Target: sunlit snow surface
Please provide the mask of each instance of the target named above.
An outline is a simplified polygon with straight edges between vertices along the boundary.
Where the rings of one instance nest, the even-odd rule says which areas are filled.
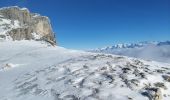
[[[0,100],[132,100],[149,100],[148,96],[143,96],[142,94],[145,90],[146,87],[155,87],[156,83],[160,82],[164,84],[164,87],[158,87],[156,88],[160,88],[163,96],[163,100],[170,100],[170,82],[163,79],[162,75],[170,75],[170,64],[161,63],[150,61],[146,61],[127,57],[112,55],[92,53],[83,52],[83,51],[70,50],[60,47],[54,47],[47,44],[43,42],[29,41],[7,41],[5,42],[0,42]]]

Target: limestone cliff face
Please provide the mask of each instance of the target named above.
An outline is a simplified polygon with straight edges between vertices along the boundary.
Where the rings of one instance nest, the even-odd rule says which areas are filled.
[[[24,39],[29,40],[33,39],[34,40],[43,40],[51,43],[52,44],[56,44],[54,33],[51,26],[50,21],[48,18],[49,17],[41,16],[38,14],[34,13],[30,13],[30,11],[29,10],[25,8],[21,8],[17,7],[13,6],[15,7],[9,7],[1,8],[0,11],[0,22],[1,20],[2,22],[3,20],[5,24],[0,25],[0,28],[9,30],[5,33],[6,36],[10,36],[13,40],[22,40]],[[0,37],[6,37],[1,34],[0,33]],[[4,25],[6,25],[6,27],[4,28]],[[12,25],[12,26],[10,25],[11,23]],[[6,20],[5,22],[4,20]]]

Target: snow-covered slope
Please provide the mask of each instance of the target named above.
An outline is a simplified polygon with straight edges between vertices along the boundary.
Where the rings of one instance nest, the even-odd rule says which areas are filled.
[[[112,54],[128,56],[132,57],[141,58],[147,60],[153,60],[163,62],[169,63],[170,61],[170,41],[166,41],[164,42],[144,42],[133,44],[120,44],[108,47],[96,49],[94,50],[90,50],[93,52],[97,52],[108,53]]]
[[[170,64],[167,64],[150,61],[146,61],[138,59],[120,56],[106,54],[90,53],[81,51],[71,50],[66,49],[61,47],[53,47],[43,42],[31,41],[7,41],[5,42],[0,42],[0,100],[170,100]]]

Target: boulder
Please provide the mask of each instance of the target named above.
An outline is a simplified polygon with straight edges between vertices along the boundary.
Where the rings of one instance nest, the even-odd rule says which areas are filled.
[[[146,88],[144,93],[143,91],[142,94],[143,95],[149,98],[149,100],[162,100],[162,93],[160,89],[161,88]]]

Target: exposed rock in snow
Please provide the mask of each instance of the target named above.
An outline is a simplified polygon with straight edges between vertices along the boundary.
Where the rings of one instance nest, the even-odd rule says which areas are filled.
[[[13,7],[9,7],[1,8],[0,11],[0,36],[1,40],[4,39],[6,40],[7,38],[11,37],[12,40],[32,40],[30,39],[36,40],[37,38],[38,37],[33,37],[35,36],[31,33],[36,33],[39,38],[39,40],[44,40],[51,43],[55,44],[55,38],[54,33],[52,30],[52,28],[49,20],[48,17],[42,16],[38,15],[40,14],[30,13],[30,11],[26,8],[21,8],[14,6]]]
[[[0,42],[0,66],[2,67],[7,64],[10,66],[13,64],[20,64],[16,67],[10,68],[10,70],[0,70],[0,100],[53,100],[170,100],[170,82],[167,81],[170,74],[170,65],[151,61],[146,61],[138,59],[127,57],[105,54],[90,53],[86,52],[65,49],[60,47],[56,47],[48,46],[45,42],[25,41],[17,41],[13,42],[7,41],[9,42]]]
[[[139,59],[127,57],[108,54],[92,53],[81,51],[71,50],[60,47],[54,46],[49,45],[49,43],[54,45],[55,43],[54,35],[48,18],[34,13],[30,13],[28,9],[25,8],[13,7],[0,8],[0,40],[4,42],[0,42],[0,100],[170,100],[170,64],[151,61],[147,61]],[[115,47],[118,48],[125,48],[130,46],[125,46],[120,44]],[[21,40],[19,41],[8,41],[10,40]],[[36,40],[45,40],[43,41],[34,41]],[[141,43],[138,47],[142,47]],[[163,42],[158,45],[164,44]],[[44,42],[46,41],[50,43]]]
[[[20,64],[16,64],[8,63],[4,65],[2,65],[2,69],[1,67],[0,71],[8,70],[12,68],[20,66]]]
[[[165,79],[164,80],[168,81],[169,83],[170,81],[170,76],[166,75],[161,76]]]
[[[150,100],[162,100],[162,93],[160,89],[158,88],[146,88],[146,92],[141,93],[143,94],[143,95],[148,97],[149,99]]]

